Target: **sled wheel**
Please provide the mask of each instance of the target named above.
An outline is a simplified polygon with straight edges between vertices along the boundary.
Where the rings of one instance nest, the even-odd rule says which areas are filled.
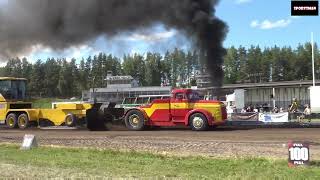
[[[15,113],[10,113],[6,118],[6,124],[8,128],[13,129],[18,127],[17,116]]]
[[[20,129],[24,129],[28,128],[30,123],[29,118],[27,114],[24,113],[18,116],[18,125]]]
[[[75,115],[73,114],[68,114],[65,118],[65,125],[69,127],[74,127],[76,124],[77,119]]]

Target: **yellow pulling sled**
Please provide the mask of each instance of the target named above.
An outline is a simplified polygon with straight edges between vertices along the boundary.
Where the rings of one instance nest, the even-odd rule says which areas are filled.
[[[120,118],[124,113],[122,108],[115,108],[115,103],[109,103],[105,104],[90,102],[65,102],[53,103],[51,109],[36,109],[32,107],[32,103],[26,101],[26,87],[27,79],[22,78],[4,77],[0,77],[0,123],[5,124],[9,128],[16,128],[25,129],[33,125],[38,126],[61,126],[63,125],[71,127],[78,125],[87,125],[88,129],[93,130],[101,130],[105,129],[105,123],[112,121],[114,119]]]

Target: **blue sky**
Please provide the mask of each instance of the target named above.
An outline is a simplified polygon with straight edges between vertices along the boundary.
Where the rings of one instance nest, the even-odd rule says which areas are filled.
[[[310,40],[310,32],[314,32],[315,36],[315,40],[318,44],[320,41],[320,16],[312,17],[311,16],[305,17],[291,17],[290,0],[270,0],[266,1],[258,0],[222,0],[217,8],[217,16],[229,24],[229,34],[224,44],[226,47],[235,46],[240,46],[240,45],[248,47],[252,44],[261,46],[262,47],[267,47],[276,45],[279,46],[289,46],[296,47],[300,43],[304,43]]]
[[[216,10],[216,15],[228,24],[229,28],[229,32],[224,43],[224,47],[237,46],[243,46],[248,47],[251,45],[259,45],[261,48],[275,46],[290,46],[295,47],[300,43],[304,43],[310,40],[310,32],[314,32],[316,42],[320,45],[320,16],[312,17],[290,17],[290,6],[291,0],[270,0],[266,1],[258,0],[221,0]],[[21,55],[33,60],[39,59],[45,59],[48,57],[65,57],[69,59],[73,57],[78,58],[84,57],[101,52],[110,53],[120,57],[125,53],[144,53],[148,51],[164,53],[167,50],[171,50],[175,47],[186,49],[190,47],[186,37],[173,29],[166,29],[160,25],[142,32],[137,32],[125,33],[117,37],[111,38],[102,36],[96,39],[77,47],[72,47],[66,50],[55,52],[50,49],[40,45],[34,46],[33,51],[28,54]],[[2,3],[9,0],[0,0],[0,6],[4,6]]]

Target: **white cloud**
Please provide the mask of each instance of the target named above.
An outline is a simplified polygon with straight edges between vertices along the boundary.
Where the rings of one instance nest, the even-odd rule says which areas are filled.
[[[90,55],[95,55],[99,53],[101,53],[100,52],[96,50],[92,47],[87,45],[82,45],[78,46],[74,46],[66,50],[65,50],[64,54],[66,55],[66,60],[70,62],[72,58],[79,60],[83,57],[89,54]]]
[[[250,25],[251,27],[256,28],[262,29],[265,30],[269,29],[282,28],[286,27],[292,23],[292,20],[290,19],[283,19],[275,21],[271,21],[266,19],[267,20],[265,20],[261,22],[260,22],[257,20],[252,21]]]
[[[236,0],[235,3],[238,4],[243,4],[248,3],[253,1],[251,0]]]
[[[286,19],[282,19],[274,22],[272,22],[268,20],[266,20],[261,23],[261,28],[263,29],[267,29],[280,28],[287,27],[290,23],[291,25],[291,21],[290,19],[284,20]]]
[[[101,52],[99,51],[98,51],[92,47],[87,45],[72,46],[72,47],[62,50],[54,50],[48,47],[44,46],[40,44],[38,44],[31,47],[31,51],[26,55],[22,56],[20,56],[20,58],[27,57],[27,59],[32,61],[32,62],[38,59],[46,60],[45,58],[53,57],[58,58],[66,58],[67,61],[70,62],[72,58],[79,60],[83,57],[85,57],[89,55],[95,55]]]
[[[7,63],[6,61],[0,61],[0,67],[4,67],[8,64]]]
[[[300,19],[302,17],[300,16],[291,16],[292,19]]]
[[[168,31],[167,31],[156,33],[149,33],[145,34],[141,33],[135,33],[128,37],[127,40],[132,41],[139,41],[152,42],[156,42],[171,38],[172,37],[176,35],[176,31],[172,30]]]
[[[255,20],[251,22],[250,26],[254,28],[255,27],[259,26],[259,21]]]
[[[40,44],[37,44],[32,46],[30,54],[32,54],[36,52],[41,51],[45,53],[52,53],[52,49],[51,49],[48,47],[44,47],[44,46]]]

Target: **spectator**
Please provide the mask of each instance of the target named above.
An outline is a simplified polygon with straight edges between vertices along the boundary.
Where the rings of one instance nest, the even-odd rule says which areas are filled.
[[[284,110],[281,106],[279,110],[280,113],[284,112]]]
[[[237,113],[237,109],[235,105],[231,108],[233,108],[233,112],[236,113]]]
[[[227,113],[232,114],[230,113],[235,113],[234,108],[233,102],[229,102],[229,105],[227,107]]]
[[[273,110],[273,113],[279,113],[279,110],[277,106],[275,106]]]
[[[264,111],[263,105],[260,105],[259,110],[259,112],[263,113]]]
[[[289,114],[289,121],[293,120],[294,118],[294,114],[290,112],[291,105],[288,105],[287,111]]]
[[[250,105],[246,108],[246,112],[252,112],[252,109]]]
[[[246,108],[242,108],[241,113],[246,113],[246,111],[247,113]]]
[[[305,108],[303,114],[305,119],[308,119],[309,124],[311,121],[311,109],[309,105],[307,104],[306,103]]]
[[[294,113],[298,111],[298,102],[296,98],[293,98],[293,101],[289,109],[290,114],[291,113]]]
[[[263,112],[270,112],[269,109],[270,111],[269,105],[266,103],[265,102],[262,106],[263,108]]]

